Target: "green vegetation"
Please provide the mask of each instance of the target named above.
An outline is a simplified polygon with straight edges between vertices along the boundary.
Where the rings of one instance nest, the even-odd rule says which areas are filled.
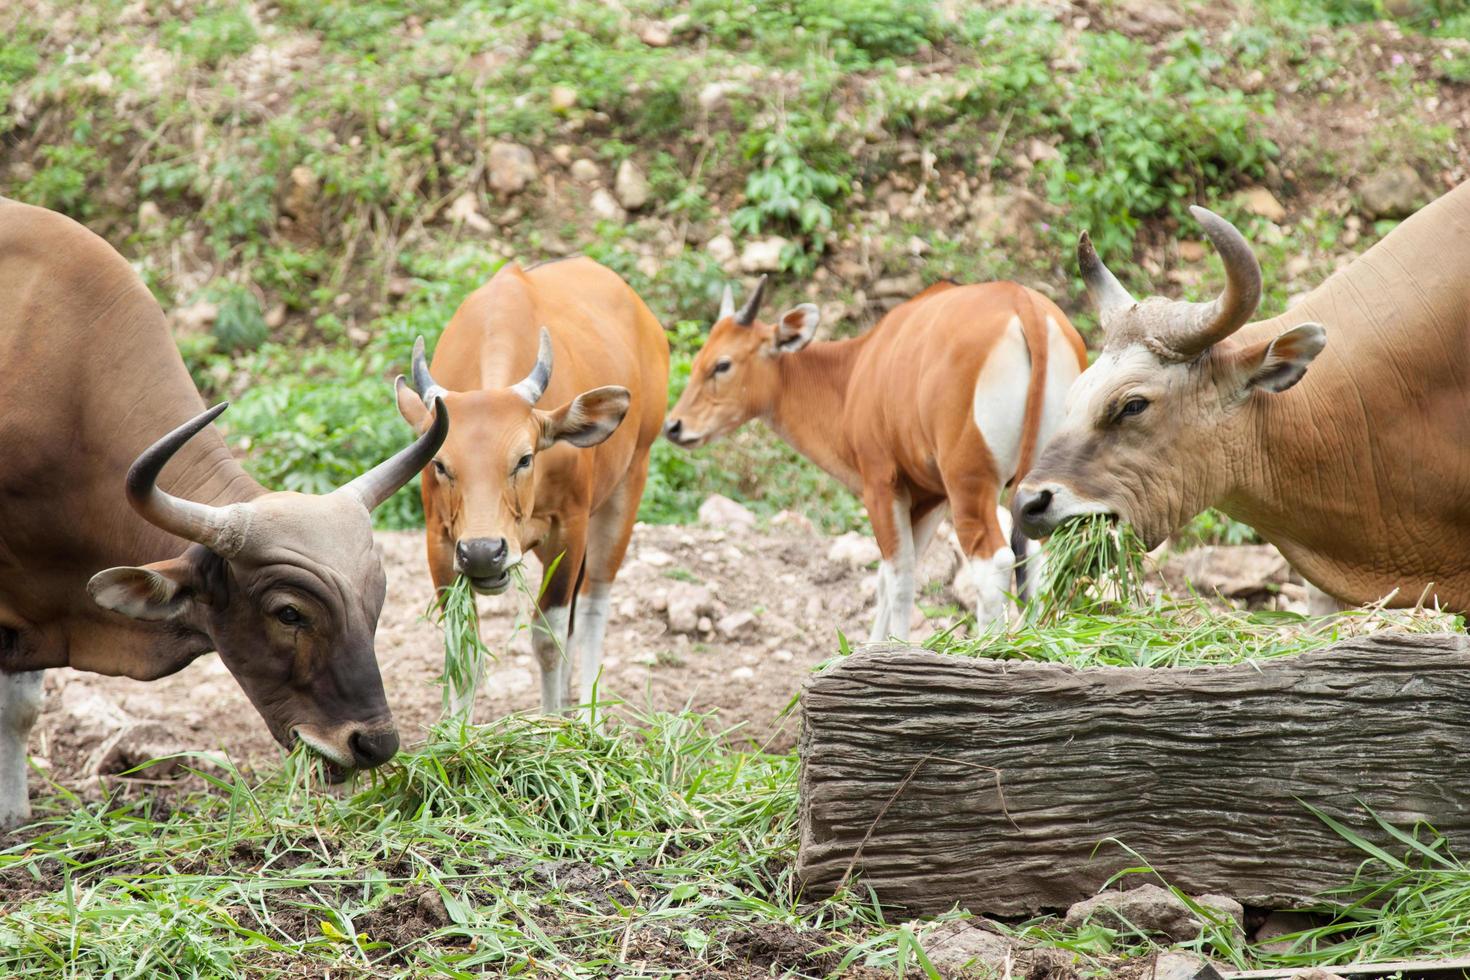
[[[1355,83],[1343,67],[1360,49],[1357,26],[1386,15],[1380,0],[1320,4],[1263,0],[1223,33],[1189,25],[1157,37],[1120,29],[1113,13],[1083,30],[1043,8],[965,6],[955,15],[927,3],[808,0],[751,6],[723,0],[605,5],[594,1],[279,3],[263,9],[230,0],[201,0],[185,13],[109,0],[71,4],[56,18],[26,15],[39,0],[25,0],[0,19],[1,191],[82,218],[125,251],[169,310],[206,300],[218,309],[209,330],[180,340],[205,396],[237,400],[226,422],[255,472],[270,485],[324,488],[369,464],[406,438],[388,387],[417,331],[433,341],[461,298],[511,257],[533,260],[578,249],[622,273],[671,328],[678,381],[729,275],[702,245],[714,236],[785,238],[772,306],[802,298],[848,302],[862,284],[842,270],[859,254],[875,275],[914,268],[926,279],[1014,277],[1051,289],[1085,328],[1091,323],[1069,258],[1077,231],[1087,226],[1120,275],[1139,291],[1176,288],[1130,259],[1191,230],[1184,208],[1198,199],[1218,206],[1256,238],[1268,271],[1268,313],[1294,288],[1280,270],[1289,256],[1310,255],[1315,278],[1342,247],[1342,214],[1303,198],[1300,217],[1278,229],[1232,204],[1234,191],[1295,167],[1330,189],[1340,168],[1401,161],[1433,167],[1454,142],[1451,124],[1423,120],[1421,107],[1437,87],[1468,76],[1466,54],[1384,74],[1404,102],[1371,145],[1326,153],[1272,140],[1281,77],[1338,98]],[[738,496],[765,513],[796,506],[830,529],[861,522],[861,509],[846,493],[759,429],[692,457],[660,445],[642,517],[682,521],[711,490]],[[591,157],[605,186],[624,159],[645,171],[653,199],[626,222],[596,216],[587,204],[590,186],[565,175],[565,154]],[[540,175],[516,195],[490,190],[488,150],[499,139],[531,148]],[[1043,204],[1037,213],[998,223],[981,211],[952,207],[957,183],[997,194],[1027,189]],[[1404,24],[1437,37],[1462,35],[1470,13],[1459,0],[1414,4]],[[412,526],[421,516],[414,487],[379,513],[385,526]],[[1204,295],[1219,283],[1212,259],[1182,290]],[[1273,83],[1243,83],[1256,70]],[[916,236],[929,254],[913,259]]]

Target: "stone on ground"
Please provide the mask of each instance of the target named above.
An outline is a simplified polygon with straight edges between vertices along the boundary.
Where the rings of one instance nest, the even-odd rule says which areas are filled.
[[[1199,937],[1203,924],[1182,900],[1166,889],[1152,884],[1144,884],[1127,891],[1103,893],[1073,905],[1066,913],[1065,926],[1072,930],[1093,921],[1110,928],[1126,930],[1134,928],[1146,934],[1163,936],[1175,942],[1187,942]]]
[[[726,530],[752,529],[756,523],[756,515],[739,502],[720,494],[712,494],[699,506],[698,519],[701,524]]]

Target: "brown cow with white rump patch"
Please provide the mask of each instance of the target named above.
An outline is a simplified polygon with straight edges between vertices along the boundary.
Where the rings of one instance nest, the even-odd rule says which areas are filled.
[[[978,592],[976,618],[983,627],[1003,617],[1017,559],[996,512],[1002,489],[1028,470],[1034,455],[1060,420],[1066,391],[1085,365],[1084,343],[1061,310],[1042,295],[1014,283],[936,284],[891,311],[867,334],[847,340],[812,343],[820,316],[814,304],[800,304],[769,325],[757,319],[766,279],[737,313],[728,290],[719,316],[691,368],[689,383],[666,422],[667,438],[689,449],[731,432],[752,418],[761,418],[804,455],[863,498],[883,557],[873,639],[908,636],[914,589],[914,568],[942,518],[950,511]]]
[[[1429,587],[1444,605],[1470,612],[1470,185],[1463,185],[1422,210],[1282,315],[1248,325],[1260,295],[1261,271],[1245,240],[1231,224],[1201,208],[1193,210],[1223,258],[1229,285],[1215,302],[1195,304],[1152,298],[1136,302],[1098,259],[1084,235],[1079,250],[1083,274],[1100,311],[1105,338],[1103,352],[1074,387],[1065,424],[1018,492],[1015,504],[1027,534],[1040,536],[1078,514],[1106,513],[1132,524],[1151,547],[1207,506],[1215,506],[1258,529],[1312,583],[1340,602],[1372,602],[1396,590],[1392,604],[1413,605]]]
[[[207,651],[215,649],[283,746],[301,740],[341,767],[376,767],[397,752],[398,740],[375,661],[374,636],[386,583],[374,546],[369,511],[410,480],[442,442],[447,424],[438,425],[388,461],[326,496],[267,491],[244,473],[212,422],[225,406],[206,411],[171,337],[158,304],[130,265],[100,238],[59,214],[0,198],[0,391],[0,656],[0,828],[27,819],[26,744],[41,704],[43,669],[65,667],[148,680],[174,673]]]
[[[647,475],[650,447],[659,434],[667,391],[669,348],[661,325],[634,291],[616,274],[588,258],[571,258],[524,269],[510,262],[463,302],[438,342],[431,367],[425,363],[421,340],[413,354],[413,388],[399,380],[398,406],[405,419],[423,431],[434,422],[426,401],[442,397],[456,423],[423,479],[429,569],[436,590],[463,574],[478,593],[503,593],[525,550],[533,548],[544,569],[559,562],[540,599],[541,621],[533,625],[533,645],[541,670],[543,709],[552,713],[566,708],[570,693],[569,633],[580,654],[582,704],[590,702],[600,663],[610,590],[628,545]]]

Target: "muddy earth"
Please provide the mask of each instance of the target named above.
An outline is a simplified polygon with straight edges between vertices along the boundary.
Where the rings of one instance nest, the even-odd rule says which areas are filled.
[[[829,538],[799,515],[781,514],[762,529],[750,526],[735,509],[734,520],[693,526],[639,525],[613,593],[600,697],[622,702],[626,711],[690,709],[714,715],[713,723],[735,745],[785,752],[795,743],[797,724],[794,700],[811,668],[836,654],[842,634],[855,643],[866,638],[873,611],[877,549],[871,538],[856,534]],[[30,746],[39,766],[61,784],[91,794],[98,774],[117,773],[156,755],[183,750],[224,753],[246,770],[276,763],[282,754],[218,656],[209,653],[174,676],[147,683],[62,669],[47,672],[45,705]],[[388,596],[379,624],[376,647],[388,696],[407,749],[441,716],[442,634],[425,615],[432,597],[420,532],[379,532],[378,539],[388,580]],[[479,599],[482,636],[495,656],[475,706],[476,721],[539,708],[539,673],[530,650],[527,597],[513,592]],[[954,625],[966,605],[957,546],[941,533],[921,562],[914,640]],[[1255,589],[1263,580],[1290,574],[1272,548],[1230,548],[1201,562],[1197,551],[1188,572],[1192,578],[1211,575],[1255,604],[1263,595],[1299,601],[1299,588],[1288,583]]]

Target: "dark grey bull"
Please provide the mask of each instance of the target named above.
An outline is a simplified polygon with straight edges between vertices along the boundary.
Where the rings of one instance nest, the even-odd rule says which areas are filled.
[[[340,767],[376,767],[397,752],[398,739],[375,659],[374,636],[386,580],[374,547],[369,513],[429,462],[449,428],[443,408],[417,442],[336,491],[319,496],[267,491],[243,472],[212,423],[225,406],[207,411],[175,348],[159,306],[127,262],[102,240],[62,215],[0,198],[0,551],[0,828],[27,820],[26,744],[41,704],[43,669],[62,666],[148,681],[176,672],[206,651],[216,650],[281,744],[303,742]]]

